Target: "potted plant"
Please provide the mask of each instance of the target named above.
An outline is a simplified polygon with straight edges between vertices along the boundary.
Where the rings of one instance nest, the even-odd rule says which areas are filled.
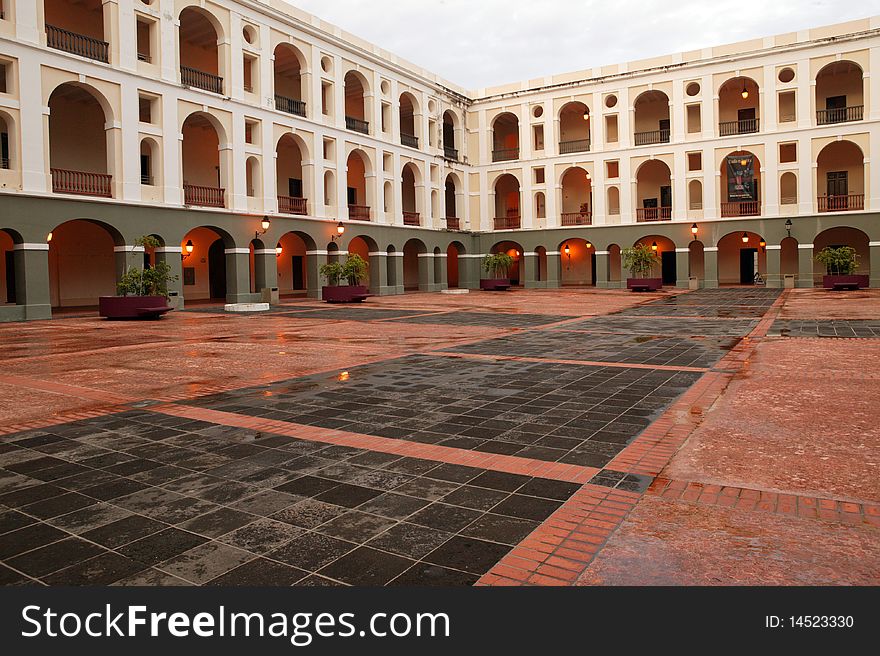
[[[814,258],[825,268],[827,273],[823,277],[823,288],[830,289],[857,289],[869,286],[869,277],[865,275],[859,275],[855,273],[858,267],[858,255],[855,249],[849,246],[842,246],[838,247],[824,247]]]
[[[368,264],[363,258],[356,254],[349,254],[344,264],[333,262],[322,265],[319,271],[321,276],[327,280],[329,285],[322,287],[322,297],[326,302],[337,303],[361,302],[370,296],[368,288],[361,283],[367,279],[368,273]],[[343,280],[347,285],[340,285]]]
[[[651,246],[641,243],[631,248],[624,249],[621,254],[624,267],[629,270],[632,275],[627,281],[627,288],[636,291],[656,291],[662,287],[662,278],[651,277],[656,266],[661,260]]]
[[[487,272],[487,278],[480,279],[480,290],[501,291],[509,289],[511,285],[509,275],[509,271],[514,262],[513,257],[506,253],[487,254],[482,261],[482,268]]]
[[[177,275],[171,275],[170,266],[165,262],[158,262],[155,266],[144,269],[134,266],[129,267],[117,284],[117,296],[99,297],[99,315],[109,319],[135,319],[158,318],[172,309],[168,300],[168,283],[178,279]],[[143,236],[135,240],[135,245],[153,249],[161,245],[155,237]]]

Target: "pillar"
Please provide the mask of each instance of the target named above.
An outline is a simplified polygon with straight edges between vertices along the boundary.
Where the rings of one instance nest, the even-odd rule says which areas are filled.
[[[481,261],[484,256],[480,254],[459,254],[459,287],[469,289],[478,289],[481,275],[480,267]]]
[[[594,281],[596,288],[610,288],[611,286],[609,279],[609,251],[601,251],[597,250],[595,254],[596,256],[596,280]]]
[[[245,303],[259,301],[259,295],[250,292],[250,248],[226,248],[225,252],[226,268],[226,303]]]
[[[707,288],[717,288],[719,284],[718,279],[718,246],[704,247],[704,272],[705,278],[702,287]]]
[[[796,283],[796,287],[803,287],[812,288],[814,285],[814,274],[813,253],[814,245],[810,243],[808,244],[798,244],[798,277]]]
[[[182,248],[178,246],[169,247],[165,246],[163,247],[157,247],[154,252],[156,264],[165,262],[170,268],[169,274],[172,279],[168,283],[167,287],[171,301],[171,305],[177,309],[183,309],[184,305],[182,270],[182,258],[181,260]]]
[[[114,247],[116,271],[116,278],[117,283],[125,273],[131,268],[143,269],[144,261],[143,255],[145,250],[143,246],[127,245]]]
[[[690,273],[689,268],[690,252],[690,248],[676,248],[676,287],[687,287]]]
[[[405,294],[404,277],[404,252],[396,252],[388,254],[393,259],[394,280],[395,294]]]
[[[560,287],[560,273],[561,261],[560,252],[556,251],[548,251],[546,255],[547,257],[547,278],[545,287],[550,288],[556,288]]]
[[[434,281],[435,291],[442,291],[448,289],[448,257],[446,253],[434,253]]]
[[[261,299],[265,299],[264,290],[278,289],[277,254],[276,249],[254,249],[254,288],[257,294],[260,294]]]
[[[880,287],[880,241],[869,242],[870,272],[870,287]]]
[[[538,280],[538,272],[539,262],[538,253],[533,252],[524,252],[521,261],[523,265],[523,278],[522,283],[525,288],[537,288],[545,286],[544,281]]]
[[[434,277],[434,253],[418,253],[419,291],[436,291]]]
[[[321,291],[323,283],[320,273],[320,267],[328,262],[328,252],[325,250],[306,251],[307,285],[308,289],[307,294],[309,298],[321,299],[322,295]]]
[[[768,244],[766,247],[766,272],[765,279],[767,288],[781,288],[783,285],[781,270],[781,245],[774,245]]]
[[[49,245],[45,243],[23,243],[14,245],[13,257],[15,277],[16,306],[0,306],[0,320],[31,320],[51,318],[51,308],[48,259]]]
[[[388,275],[388,252],[369,252],[369,276],[370,282],[369,287],[370,293],[378,295],[388,295],[396,293],[394,287],[389,286]]]

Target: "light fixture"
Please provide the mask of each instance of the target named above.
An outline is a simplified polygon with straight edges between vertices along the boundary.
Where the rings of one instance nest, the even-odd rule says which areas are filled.
[[[46,239],[47,243],[51,242],[53,238],[53,233],[51,230],[48,234]]]
[[[515,256],[518,257],[520,256],[520,252],[517,250],[515,250]]]
[[[787,220],[784,226],[787,231],[789,239],[791,236],[791,230],[793,226],[791,219],[787,219]]]
[[[742,235],[742,242],[744,243],[748,243],[749,241],[749,237],[747,233],[745,231]]]
[[[255,240],[259,239],[260,236],[265,234],[268,231],[271,224],[269,217],[264,215],[262,219],[261,224],[262,231],[255,231]]]
[[[766,246],[767,244],[765,239],[761,238],[759,242],[759,245],[762,250],[762,252],[766,252]]]
[[[693,223],[691,227],[691,231],[693,236],[693,240],[696,240],[697,238],[698,231],[699,229],[696,223]]]
[[[652,251],[656,252],[657,250],[658,252],[658,245],[656,241],[654,241],[651,246]]]
[[[194,245],[191,239],[185,243],[183,250],[186,252],[182,257],[183,260],[187,259],[194,251]]]
[[[744,167],[747,166],[748,162],[748,160],[746,159],[741,159],[740,161],[740,165]]]
[[[571,251],[570,246],[567,244],[566,244],[563,249],[565,254],[566,255],[570,257]]]
[[[336,234],[331,236],[331,241],[335,241],[340,238],[341,238],[345,231],[345,225],[340,221],[336,227]]]
[[[280,256],[283,252],[283,248],[280,242],[276,245],[275,253],[276,251],[276,256]]]
[[[593,246],[591,242],[590,241],[586,241],[586,248],[589,249],[593,248]]]
[[[583,118],[585,121],[589,120],[589,109],[587,108],[586,107],[583,116]]]
[[[747,90],[745,80],[743,83],[743,88],[741,92],[741,95],[743,99],[747,99],[749,96],[749,91]]]

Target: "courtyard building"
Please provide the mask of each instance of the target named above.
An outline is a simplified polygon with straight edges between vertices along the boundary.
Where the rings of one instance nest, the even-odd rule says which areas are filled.
[[[481,257],[501,250],[513,256],[512,281],[528,289],[570,286],[623,287],[620,250],[641,243],[655,246],[661,258],[656,274],[670,287],[752,285],[814,287],[825,273],[813,257],[826,246],[851,245],[872,287],[880,286],[880,169],[872,166],[872,151],[880,147],[880,87],[870,75],[880,68],[880,17],[483,89],[466,90],[281,1],[189,0],[0,0],[0,321],[49,318],[58,309],[97,305],[127,268],[167,262],[178,277],[171,287],[175,302],[260,300],[267,291],[320,298],[320,265],[354,252],[369,261],[369,290],[380,295],[479,287]],[[144,250],[136,240],[152,234],[161,246]]]

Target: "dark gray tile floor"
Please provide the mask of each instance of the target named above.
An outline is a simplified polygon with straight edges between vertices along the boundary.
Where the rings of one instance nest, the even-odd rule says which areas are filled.
[[[359,306],[351,306],[337,307],[330,306],[311,309],[296,309],[292,311],[289,307],[281,313],[283,317],[294,319],[316,319],[348,321],[372,321],[404,318],[415,315],[424,314],[424,310],[407,310],[384,308],[374,308]]]
[[[188,403],[223,411],[342,430],[474,450],[592,466],[603,466],[698,378],[700,374],[628,368],[500,361],[476,361],[468,359],[416,355],[350,369],[346,381],[327,374],[305,377],[273,385],[221,393],[194,400]]]
[[[569,316],[501,312],[482,312],[469,311],[465,312],[451,312],[396,319],[395,322],[422,324],[455,325],[494,327],[512,328],[535,327],[557,322],[573,318]]]
[[[581,331],[597,333],[609,333],[675,336],[687,337],[692,336],[732,336],[741,337],[746,335],[757,325],[757,321],[752,319],[738,319],[662,318],[638,317],[614,315],[597,317],[578,322],[567,323],[553,330],[566,331]]]
[[[752,288],[724,288],[700,290],[668,297],[643,305],[624,310],[619,314],[627,316],[654,316],[722,318],[760,318],[779,296],[782,290],[754,287]]]
[[[219,585],[470,585],[575,493],[579,485],[334,446],[137,411],[7,436],[0,457],[0,584],[106,585],[172,584]]]
[[[768,334],[772,336],[793,337],[826,337],[849,338],[880,338],[880,320],[777,320],[773,324]]]

